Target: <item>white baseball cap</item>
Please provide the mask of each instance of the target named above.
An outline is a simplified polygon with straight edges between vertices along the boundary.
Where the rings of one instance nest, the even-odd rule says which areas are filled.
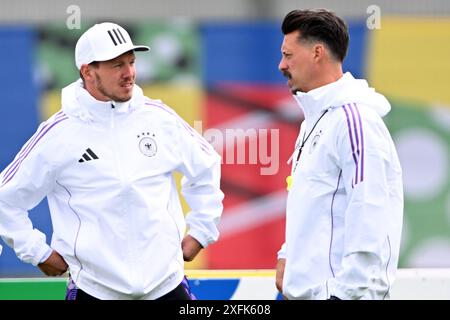
[[[105,22],[104,23],[96,24],[83,33],[77,42],[75,49],[75,60],[77,68],[80,69],[83,64],[88,64],[95,61],[107,61],[113,59],[130,50],[139,51],[149,51],[150,47],[141,45],[137,46],[134,45],[127,31],[116,23]]]

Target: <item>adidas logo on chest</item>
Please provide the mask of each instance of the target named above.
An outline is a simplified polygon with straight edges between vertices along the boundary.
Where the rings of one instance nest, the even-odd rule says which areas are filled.
[[[77,161],[81,163],[83,162],[95,160],[99,159],[99,157],[89,148],[87,148],[85,153],[83,153],[81,158]]]

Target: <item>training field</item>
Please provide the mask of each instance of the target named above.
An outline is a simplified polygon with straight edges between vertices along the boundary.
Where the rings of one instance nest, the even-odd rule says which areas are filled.
[[[188,270],[187,274],[193,292],[199,300],[272,300],[281,299],[274,285],[275,270]],[[399,269],[397,279],[391,291],[391,300],[450,300],[450,269]],[[64,299],[67,277],[53,278],[6,278],[0,279],[0,300],[16,300],[60,300]]]

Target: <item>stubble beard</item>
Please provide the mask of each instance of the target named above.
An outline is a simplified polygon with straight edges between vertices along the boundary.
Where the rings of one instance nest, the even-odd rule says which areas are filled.
[[[108,93],[104,87],[102,83],[101,79],[97,73],[95,74],[96,80],[96,88],[102,95],[107,97],[113,101],[118,102],[125,102],[130,100],[131,99],[131,95],[129,98],[121,98],[111,93]]]
[[[290,72],[286,71],[282,71],[283,76],[289,80],[287,81],[292,80],[292,76]],[[299,90],[300,92],[299,88],[297,88],[293,86],[289,86],[289,90],[290,89],[292,94],[295,95]]]

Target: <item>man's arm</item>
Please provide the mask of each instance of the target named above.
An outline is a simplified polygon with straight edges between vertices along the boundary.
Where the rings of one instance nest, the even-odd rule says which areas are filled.
[[[283,294],[283,285],[284,276],[286,261],[286,243],[283,243],[280,249],[277,253],[277,260],[275,282],[276,287],[281,294]],[[284,299],[288,299],[287,298],[283,295]]]
[[[276,287],[281,294],[283,291],[283,282],[286,260],[287,259],[282,258],[278,259],[276,267]]]
[[[184,239],[184,250],[185,259],[193,258],[202,248],[206,248],[209,244],[217,241],[219,236],[218,225],[223,209],[222,201],[224,196],[220,189],[221,163],[221,158],[208,142],[199,134],[180,118],[178,121],[178,131],[181,149],[181,164],[178,170],[185,174],[181,181],[182,187],[182,193],[191,210],[186,217],[186,223],[188,227],[188,237]]]
[[[27,212],[36,206],[52,188],[54,179],[54,166],[55,150],[52,146],[54,143],[55,125],[66,118],[59,118],[59,120],[50,120],[41,124],[34,136],[32,136],[17,155],[13,161],[0,175],[0,235],[7,244],[13,248],[18,258],[25,262],[36,266],[49,256],[50,248],[46,241],[45,234],[34,228]],[[58,150],[62,150],[58,145]]]
[[[192,261],[203,248],[203,246],[196,239],[189,235],[186,235],[183,240],[182,242],[182,246],[183,256],[184,260],[188,262]]]

